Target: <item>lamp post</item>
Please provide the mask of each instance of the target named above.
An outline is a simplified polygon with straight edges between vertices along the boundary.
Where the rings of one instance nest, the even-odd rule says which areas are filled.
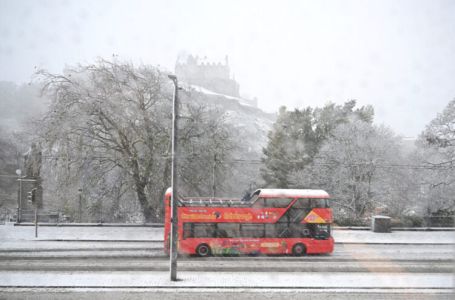
[[[21,222],[21,216],[22,210],[21,212],[22,196],[22,183],[21,176],[22,172],[21,169],[17,169],[16,172],[17,176],[18,174],[19,188],[19,192],[18,205],[16,222],[19,223]]]
[[[177,197],[178,193],[177,188],[177,184],[178,178],[176,170],[177,162],[177,151],[178,115],[178,81],[176,75],[167,75],[172,80],[174,85],[173,106],[173,111],[172,144],[172,179],[171,183],[172,187],[171,208],[171,224],[170,247],[170,277],[171,281],[177,281],[177,258],[178,254],[177,249],[178,231],[177,227],[178,225],[177,202]]]

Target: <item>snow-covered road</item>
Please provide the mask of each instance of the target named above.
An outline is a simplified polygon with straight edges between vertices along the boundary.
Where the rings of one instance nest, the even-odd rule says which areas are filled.
[[[55,240],[94,241],[98,240],[129,241],[163,241],[163,228],[147,227],[76,227],[54,226],[47,226],[39,227],[39,237],[35,239],[34,234],[35,230],[33,226],[13,226],[11,223],[6,225],[0,225],[0,241],[31,240]],[[361,230],[334,230],[333,233],[334,238],[337,243],[385,243],[398,244],[402,243],[425,244],[455,244],[455,231],[397,231],[390,233],[375,233],[371,231]]]
[[[368,231],[334,230],[336,243],[335,251],[332,255],[297,257],[245,257],[180,258],[178,275],[180,281],[174,282],[169,281],[168,262],[162,251],[163,228],[141,227],[41,227],[39,238],[34,239],[34,228],[30,226],[13,226],[9,224],[0,226],[0,298],[22,295],[20,289],[31,289],[42,291],[43,299],[57,294],[66,289],[75,289],[75,298],[85,294],[83,290],[91,289],[96,293],[110,288],[118,290],[140,289],[144,299],[150,295],[147,289],[164,290],[170,291],[161,299],[174,299],[172,291],[186,290],[192,298],[199,293],[223,293],[228,290],[232,294],[243,289],[249,296],[241,299],[254,299],[258,295],[266,295],[266,289],[272,290],[273,300],[280,292],[287,292],[302,296],[318,289],[325,291],[321,295],[337,295],[336,290],[347,291],[351,289],[357,291],[352,295],[376,295],[375,299],[392,291],[405,296],[408,290],[412,298],[428,295],[435,299],[449,299],[454,282],[455,235],[454,231],[400,231],[389,233],[375,233]]]

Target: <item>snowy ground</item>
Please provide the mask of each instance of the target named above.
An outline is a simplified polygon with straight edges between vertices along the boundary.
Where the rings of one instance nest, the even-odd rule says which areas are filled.
[[[277,273],[251,272],[178,272],[179,281],[173,282],[169,280],[169,272],[100,272],[96,273],[80,272],[8,272],[0,271],[0,287],[31,287],[35,286],[48,287],[136,287],[142,286],[165,287],[205,287],[230,288],[234,287],[241,288],[263,287],[272,288],[385,288],[443,288],[450,289],[453,285],[453,275],[444,273],[439,274],[425,273],[412,274],[406,273],[300,273],[294,272],[290,273],[282,272]]]
[[[39,238],[34,238],[34,226],[15,226],[9,224],[0,226],[0,252],[5,266],[10,264],[10,254],[17,261],[17,265],[27,264],[28,256],[33,256],[38,268],[34,270],[2,269],[0,263],[0,298],[13,296],[28,295],[30,291],[18,292],[14,289],[29,289],[78,288],[78,293],[83,289],[113,288],[118,289],[145,288],[174,289],[178,290],[188,288],[203,293],[203,288],[218,289],[222,294],[227,289],[246,289],[253,300],[255,295],[264,295],[264,289],[274,289],[282,291],[310,291],[316,289],[351,289],[367,293],[371,291],[387,292],[393,289],[401,290],[414,289],[413,295],[419,295],[419,290],[430,290],[429,295],[445,293],[443,299],[448,299],[455,282],[454,272],[450,270],[411,272],[405,268],[392,272],[376,272],[374,268],[366,268],[359,272],[349,272],[340,267],[341,272],[312,271],[291,272],[287,270],[279,272],[263,271],[217,272],[212,269],[204,272],[197,269],[190,271],[178,270],[178,282],[169,281],[169,271],[94,271],[42,270],[39,264],[52,263],[52,259],[70,259],[71,255],[82,255],[89,265],[91,255],[104,257],[115,254],[117,259],[122,259],[119,250],[127,255],[136,253],[144,259],[150,258],[144,254],[156,253],[162,256],[163,228],[143,227],[39,227]],[[437,264],[443,262],[450,265],[455,252],[455,231],[398,231],[390,233],[376,233],[368,231],[335,230],[333,233],[337,244],[333,255],[326,257],[306,257],[300,258],[309,262],[313,259],[339,261],[347,264],[350,260],[358,264],[368,264],[368,260],[376,260],[378,264],[397,264],[393,260],[406,259],[415,259],[414,264],[419,264],[419,260]],[[236,263],[240,266],[246,265],[241,261],[246,258],[233,258],[225,263]],[[264,257],[259,263],[277,263],[274,258]],[[43,295],[52,295],[53,291],[44,290]],[[162,299],[174,299],[171,292],[168,297]],[[254,293],[255,289],[263,290]]]
[[[397,231],[389,233],[375,233],[371,231],[355,231],[335,230],[333,233],[334,238],[337,243],[358,243],[399,244],[403,243],[404,244],[455,244],[455,231]]]
[[[308,300],[362,300],[366,299],[371,300],[395,299],[404,300],[424,300],[428,299],[435,300],[454,300],[454,295],[450,290],[424,289],[337,289],[300,288],[296,289],[268,288],[202,288],[198,289],[192,288],[155,288],[150,288],[38,288],[14,288],[0,289],[0,299],[18,300],[29,299],[35,299],[44,300],[53,299],[64,300],[68,299],[91,300],[95,299],[106,300],[149,300],[153,299],[164,300],[170,300],[181,299],[190,300],[215,299],[254,300],[258,299],[277,300],[299,300],[303,299]]]

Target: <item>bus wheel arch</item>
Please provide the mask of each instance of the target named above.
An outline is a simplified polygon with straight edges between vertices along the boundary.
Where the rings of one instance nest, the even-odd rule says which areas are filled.
[[[200,243],[196,248],[196,254],[201,257],[206,257],[211,255],[211,249],[209,245],[205,243]]]
[[[307,250],[306,246],[302,243],[297,243],[293,246],[292,250],[292,254],[295,256],[300,256],[305,255]]]

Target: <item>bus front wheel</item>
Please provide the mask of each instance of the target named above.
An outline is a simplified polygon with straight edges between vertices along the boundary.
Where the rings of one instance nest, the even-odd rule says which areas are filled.
[[[206,244],[201,244],[197,246],[196,250],[196,254],[201,257],[205,257],[210,256],[211,252],[211,251],[210,247]]]
[[[292,252],[294,256],[301,256],[305,254],[306,252],[306,248],[303,244],[299,243],[293,246]]]

